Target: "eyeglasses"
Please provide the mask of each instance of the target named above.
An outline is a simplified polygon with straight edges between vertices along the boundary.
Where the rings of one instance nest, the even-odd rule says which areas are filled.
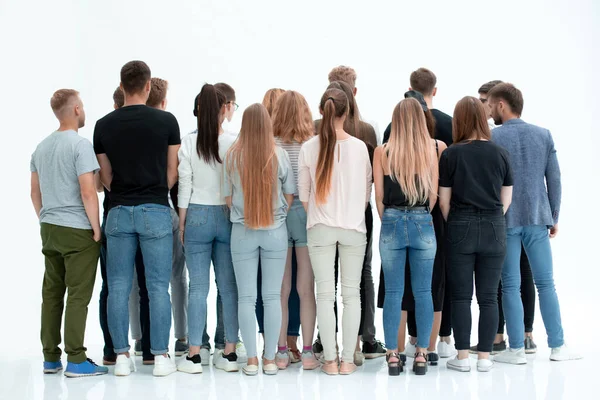
[[[236,102],[232,101],[229,102],[229,103],[234,105],[234,111],[237,111],[239,107],[239,106]]]

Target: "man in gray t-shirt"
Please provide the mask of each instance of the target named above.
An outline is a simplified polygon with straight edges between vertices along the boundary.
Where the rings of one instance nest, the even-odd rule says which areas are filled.
[[[84,339],[88,305],[92,295],[99,255],[101,234],[99,220],[99,207],[95,182],[95,174],[99,168],[91,143],[78,135],[78,129],[84,126],[86,116],[77,90],[63,89],[55,92],[51,100],[51,108],[60,122],[59,129],[43,140],[36,149],[31,158],[31,198],[41,224],[42,252],[45,257],[45,270],[42,292],[43,301],[42,309],[41,339],[43,347],[45,373],[55,373],[62,369],[60,344],[64,297],[68,287],[68,295],[65,310],[65,321],[64,338],[68,364],[65,373],[69,378],[104,374],[108,371],[106,367],[98,366],[86,357]]]

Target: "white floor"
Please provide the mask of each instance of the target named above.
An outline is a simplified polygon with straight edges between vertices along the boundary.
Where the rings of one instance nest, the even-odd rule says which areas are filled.
[[[430,367],[428,374],[422,378],[406,371],[397,377],[388,377],[384,359],[369,360],[354,375],[330,377],[318,371],[304,371],[296,364],[275,376],[246,377],[241,373],[227,373],[208,366],[200,376],[176,373],[164,378],[153,378],[151,366],[142,366],[140,358],[136,359],[138,370],[128,377],[117,378],[110,372],[106,376],[71,379],[60,375],[44,375],[41,370],[42,358],[11,360],[3,359],[0,363],[0,399],[88,399],[131,399],[270,399],[350,399],[361,398],[366,400],[397,399],[407,395],[414,399],[509,399],[575,399],[585,394],[598,378],[592,362],[599,354],[586,354],[586,359],[562,363],[550,362],[548,349],[543,349],[536,355],[528,358],[529,363],[524,366],[496,364],[491,373],[460,373],[446,369],[444,361],[438,367]],[[90,349],[89,354],[99,354],[101,349]],[[407,370],[411,367],[412,359],[408,360]]]

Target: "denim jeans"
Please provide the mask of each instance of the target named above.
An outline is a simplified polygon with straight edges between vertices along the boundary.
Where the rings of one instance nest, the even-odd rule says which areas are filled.
[[[215,349],[219,349],[223,350],[225,347],[225,332],[223,317],[223,306],[220,293],[217,286],[216,308],[216,312],[217,322],[215,330],[215,334],[214,341]],[[210,340],[207,330],[207,319],[205,319],[204,328],[202,335],[202,343],[201,347],[211,350]],[[239,342],[239,336],[238,339]]]
[[[548,337],[548,346],[553,349],[564,345],[563,331],[558,297],[554,285],[552,255],[547,226],[526,226],[507,229],[507,252],[502,272],[502,279],[503,307],[509,339],[510,348],[519,349],[524,347],[524,312],[520,292],[521,279],[520,270],[521,242],[527,254],[533,275],[534,283],[538,290],[540,309]]]
[[[498,319],[497,290],[504,260],[506,253],[506,223],[502,210],[493,210],[489,211],[473,209],[466,210],[453,208],[450,212],[448,220],[447,245],[446,247],[452,297],[452,324],[457,350],[469,350],[470,344],[471,328],[472,324],[471,307],[473,292],[473,275],[475,275],[475,288],[480,311],[478,332],[479,338],[477,350],[483,352],[491,352],[498,325]]]
[[[146,204],[137,206],[118,206],[111,209],[108,215],[106,226],[106,233],[108,241],[107,271],[109,292],[108,299],[108,323],[116,354],[129,351],[128,336],[129,317],[128,308],[129,295],[132,287],[133,272],[137,246],[140,245],[145,265],[145,280],[147,285],[150,307],[151,352],[155,355],[161,355],[168,352],[169,333],[171,326],[171,304],[168,290],[172,267],[172,224],[169,207],[153,204]]]
[[[236,343],[238,328],[237,303],[237,287],[233,268],[230,243],[231,239],[231,224],[229,220],[229,208],[225,205],[202,205],[190,204],[187,212],[184,235],[186,260],[190,279],[188,310],[189,342],[191,346],[201,346],[207,311],[207,299],[210,283],[210,266],[212,261],[214,267],[216,280],[222,300],[226,341],[230,343]]]
[[[433,321],[433,305],[431,287],[434,260],[436,252],[436,239],[431,214],[427,211],[404,209],[386,208],[382,219],[380,239],[380,252],[385,278],[385,295],[383,315],[385,341],[388,348],[393,349],[398,349],[397,336],[401,318],[401,306],[405,281],[405,272],[407,253],[410,262],[412,287],[415,300],[415,310],[418,333],[419,331],[417,346],[421,348],[428,348]]]
[[[259,257],[261,262],[262,280],[262,297],[264,306],[265,340],[265,358],[269,360],[274,359],[281,326],[282,313],[281,308],[281,290],[288,248],[287,237],[287,229],[285,224],[271,230],[253,230],[237,223],[233,224],[231,240],[231,251],[238,291],[238,313],[240,330],[246,347],[248,358],[257,357],[256,334],[256,320],[254,314],[257,296],[257,278]]]

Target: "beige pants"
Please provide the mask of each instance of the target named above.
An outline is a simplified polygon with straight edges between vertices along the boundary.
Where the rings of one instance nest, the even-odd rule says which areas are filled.
[[[342,360],[346,362],[353,362],[361,316],[360,293],[360,285],[366,246],[366,234],[357,231],[331,227],[320,224],[309,229],[307,233],[309,254],[314,273],[317,291],[317,319],[325,360],[332,361],[336,359],[336,336],[334,306],[335,292],[335,280],[334,265],[336,253],[336,244],[339,250],[342,297],[344,309],[342,320],[343,347]]]

